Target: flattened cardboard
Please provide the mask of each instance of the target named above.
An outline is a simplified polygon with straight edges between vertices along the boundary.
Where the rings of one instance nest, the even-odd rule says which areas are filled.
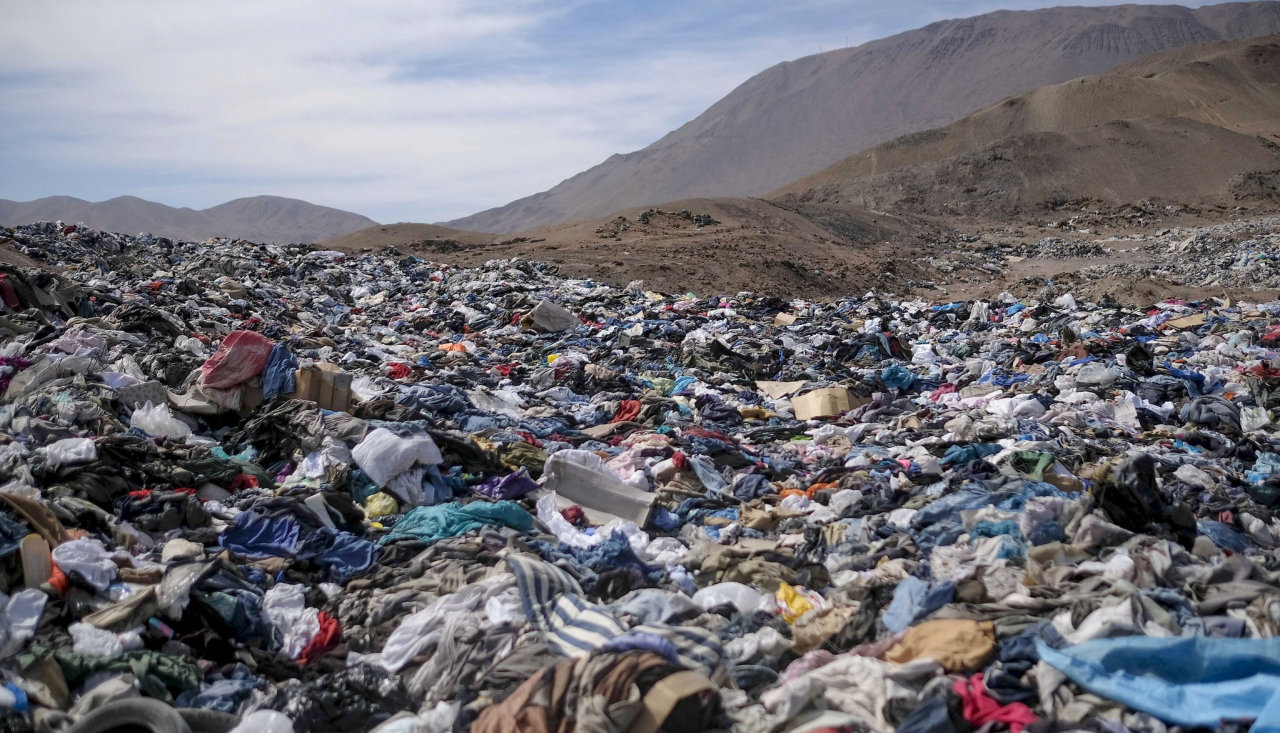
[[[803,387],[806,382],[803,380],[798,381],[781,382],[777,381],[757,381],[756,385],[764,394],[773,399],[778,399],[793,394]]]
[[[1200,326],[1206,322],[1206,317],[1202,314],[1194,314],[1189,316],[1170,320],[1167,323],[1170,327],[1181,330]]]

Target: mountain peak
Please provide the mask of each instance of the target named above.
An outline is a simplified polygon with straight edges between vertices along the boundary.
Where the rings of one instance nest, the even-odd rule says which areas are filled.
[[[759,196],[870,147],[908,133],[943,126],[1006,97],[1082,76],[1099,74],[1148,54],[1213,40],[1231,40],[1280,32],[1280,2],[1269,1],[1189,8],[1172,5],[1130,5],[993,12],[973,17],[941,21],[884,39],[775,65],[752,77],[697,117],[642,150],[610,156],[605,162],[572,177],[545,192],[444,224],[459,229],[505,233],[600,215],[625,208],[701,196]]]

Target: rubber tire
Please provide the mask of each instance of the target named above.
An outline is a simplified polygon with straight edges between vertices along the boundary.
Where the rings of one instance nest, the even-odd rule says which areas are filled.
[[[85,715],[70,728],[66,733],[192,733],[191,729],[177,710],[169,705],[150,698],[130,698],[109,703]]]
[[[228,733],[239,724],[240,718],[233,714],[210,710],[189,708],[179,708],[178,711],[193,733]]]

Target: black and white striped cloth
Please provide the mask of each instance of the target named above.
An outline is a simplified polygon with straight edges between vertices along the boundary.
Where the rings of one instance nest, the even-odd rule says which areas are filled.
[[[676,649],[678,658],[685,667],[710,675],[721,662],[722,648],[717,635],[710,631],[696,627],[659,624],[643,624],[630,629],[608,610],[585,600],[579,583],[563,570],[532,556],[510,555],[505,560],[515,576],[525,614],[529,622],[544,633],[549,644],[563,655],[575,657],[586,657],[612,639],[631,631],[652,634],[669,640]]]

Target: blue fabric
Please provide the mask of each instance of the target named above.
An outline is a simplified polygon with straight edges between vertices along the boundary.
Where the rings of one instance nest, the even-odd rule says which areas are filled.
[[[742,501],[748,501],[773,493],[773,488],[768,478],[761,474],[752,473],[740,476],[734,483],[732,490],[735,497]]]
[[[670,640],[650,633],[632,631],[609,641],[598,650],[603,653],[612,652],[621,652],[635,650],[646,650],[658,653],[665,657],[672,665],[680,667],[685,666],[680,662],[676,647]]]
[[[272,518],[263,517],[252,511],[246,511],[237,516],[233,525],[227,528],[219,538],[219,543],[222,547],[251,559],[261,559],[269,557],[293,557],[299,534],[299,524],[289,517]]]
[[[1221,720],[1256,719],[1250,733],[1280,733],[1280,639],[1169,638],[1134,636],[1095,640],[1056,651],[1041,640],[1036,641],[1038,656],[1088,691],[1119,702],[1167,722],[1185,726],[1216,728]]]
[[[728,483],[714,468],[714,464],[704,456],[689,457],[689,463],[702,483],[710,492],[722,492],[728,487]]]
[[[296,370],[300,364],[284,344],[277,343],[270,352],[263,373],[263,395],[265,400],[270,400],[279,395],[286,394],[291,394],[296,391]]]
[[[494,499],[515,499],[537,489],[538,485],[529,477],[526,468],[521,468],[517,472],[499,477],[492,477],[483,482],[472,487],[474,491]]]
[[[681,376],[676,378],[673,386],[668,393],[672,395],[680,393],[697,382],[696,377],[688,376]]]
[[[1003,449],[1000,445],[992,443],[977,443],[966,445],[953,445],[948,447],[941,461],[942,465],[964,464],[999,453]]]
[[[502,525],[523,531],[532,530],[533,522],[531,515],[518,504],[507,500],[494,503],[476,502],[461,506],[456,503],[416,507],[395,523],[391,532],[379,541],[383,544],[401,539],[417,539],[429,542],[460,535],[487,525]]]
[[[324,527],[306,537],[297,553],[297,559],[308,560],[322,568],[324,573],[336,580],[345,580],[356,574],[369,568],[373,563],[377,545],[347,532],[339,532]]]
[[[915,376],[905,367],[899,364],[892,364],[882,370],[880,376],[882,381],[886,387],[901,390],[908,390],[915,381]]]
[[[1203,519],[1197,521],[1197,529],[1200,534],[1208,537],[1217,547],[1239,553],[1243,552],[1252,546],[1252,542],[1244,535],[1224,523],[1213,520]]]
[[[950,602],[954,596],[954,585],[949,581],[944,581],[930,588],[921,580],[913,576],[908,576],[896,586],[893,598],[883,617],[884,626],[894,633],[904,630],[913,623],[922,619]]]

